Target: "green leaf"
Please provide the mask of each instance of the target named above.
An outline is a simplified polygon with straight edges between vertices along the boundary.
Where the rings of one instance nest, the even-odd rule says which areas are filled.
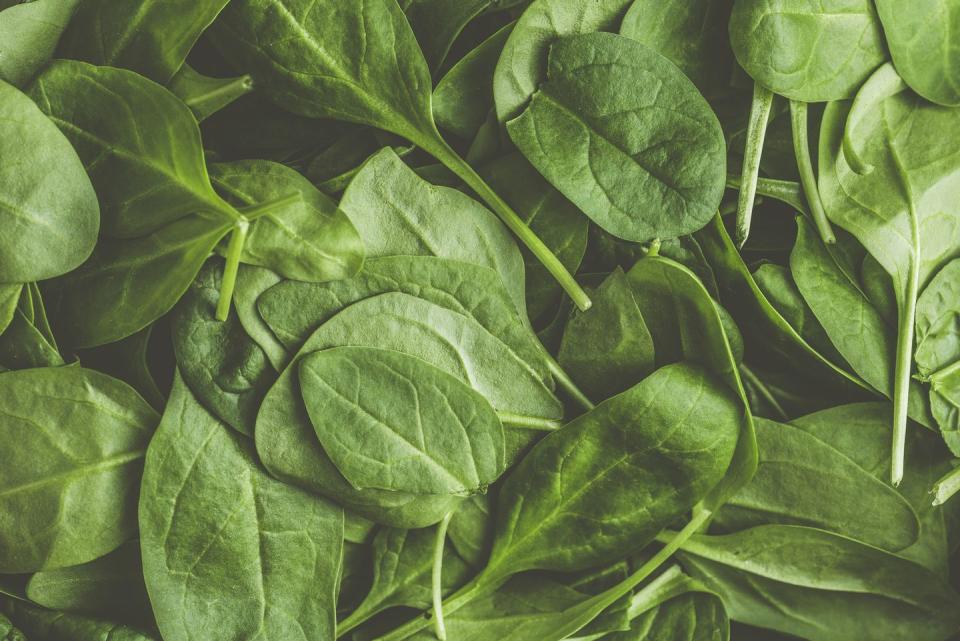
[[[743,409],[733,393],[700,368],[689,365],[673,365],[662,368],[627,391],[608,400],[541,441],[516,467],[501,489],[498,502],[496,534],[490,559],[480,578],[481,585],[530,569],[574,571],[612,562],[648,543],[662,528],[685,513],[722,479],[733,457],[743,421]],[[602,538],[597,536],[596,522],[604,523]]]
[[[97,67],[81,62],[61,60],[48,67],[32,85],[29,94],[72,143],[87,169],[100,202],[102,219],[101,232],[103,236],[118,238],[142,237],[188,215],[202,212],[230,222],[238,216],[214,191],[208,179],[198,127],[191,112],[178,98],[162,87],[131,71],[106,67]]]
[[[799,290],[824,329],[832,344],[856,373],[879,393],[892,399],[894,387],[894,362],[896,346],[896,330],[888,325],[861,289],[858,282],[852,280],[807,222],[797,217],[798,233],[796,242],[790,257],[791,272]],[[921,387],[914,382],[911,386],[910,417],[928,426],[932,424]]]
[[[3,614],[0,614],[0,640],[5,641],[27,641],[26,637],[17,629],[13,625]]]
[[[726,177],[726,149],[718,119],[691,82],[675,66],[654,51],[634,41],[613,34],[595,33],[559,39],[550,49],[547,77],[522,114],[507,123],[507,129],[516,146],[551,183],[602,228],[618,237],[637,242],[684,235],[702,228],[715,214],[723,194]]]
[[[197,2],[189,0],[132,0],[119,5],[109,0],[83,0],[63,39],[58,53],[59,57],[82,60],[93,64],[130,69],[159,83],[166,84],[182,66],[188,54],[202,33],[214,20],[229,0]]]
[[[154,369],[150,351],[155,325],[150,326],[118,342],[109,344],[93,350],[80,350],[77,355],[84,367],[97,370],[129,384],[157,411],[162,411],[166,401],[166,391],[162,390],[163,381],[159,380],[158,371]]]
[[[729,24],[730,40],[738,62],[755,80],[774,93],[803,102],[821,102],[852,97],[867,78],[886,58],[882,29],[873,4],[868,0],[824,0],[817,2],[806,0],[737,0]]]
[[[19,87],[25,86],[51,59],[64,31],[74,15],[80,0],[34,0],[30,2],[12,2],[6,7],[0,5],[0,79]]]
[[[728,501],[718,514],[716,522],[727,530],[740,530],[757,525],[770,524],[805,525],[835,532],[892,552],[899,551],[917,542],[921,527],[917,515],[906,499],[835,449],[796,427],[760,419],[755,423],[760,456],[757,472],[751,481]]]
[[[960,106],[960,57],[954,45],[955,26],[960,18],[960,4],[955,0],[923,0],[906,5],[895,0],[877,0],[876,6],[893,60],[898,72],[912,89],[928,100],[946,106]]]
[[[334,638],[336,596],[343,544],[343,510],[271,478],[257,465],[251,445],[204,410],[177,376],[164,417],[147,453],[140,504],[140,527],[145,579],[159,628],[166,641],[193,639],[200,629],[212,641],[257,636],[298,640]]]
[[[709,100],[728,93],[735,63],[727,29],[734,0],[670,0],[665,2],[656,0],[635,0],[623,20],[619,33],[643,44],[658,52],[679,67]]]
[[[53,570],[42,571],[32,575],[26,587],[26,595],[33,602],[49,609],[117,619],[131,622],[152,620],[152,615],[141,568],[141,559],[138,539],[126,543],[110,554],[85,564]]]
[[[17,310],[11,323],[6,330],[0,337],[0,365],[11,370],[44,367],[55,367],[63,365],[64,361],[55,345],[52,345],[36,326],[30,322],[21,310]]]
[[[960,522],[960,501],[952,501],[941,507],[931,505],[930,488],[937,479],[951,469],[951,457],[935,434],[926,430],[914,429],[908,432],[906,465],[908,469],[903,482],[896,490],[910,502],[921,520],[920,539],[910,548],[899,551],[898,555],[921,564],[938,574],[946,575],[949,555],[954,547],[953,533]],[[826,409],[792,420],[793,425],[809,433],[840,452],[876,478],[883,480],[887,477],[891,448],[889,433],[892,410],[890,403],[855,403]]]
[[[632,0],[535,0],[521,15],[503,50],[495,72],[493,85],[498,119],[502,123],[517,116],[536,92],[546,74],[548,53],[553,43],[561,37],[598,31],[615,31]]]
[[[423,361],[399,352],[361,347],[340,347],[307,354],[297,362],[303,400],[320,443],[345,478],[358,490],[370,488],[419,494],[448,494],[463,495],[483,492],[504,470],[504,435],[500,420],[485,398],[458,378]]]
[[[231,230],[231,223],[220,223],[198,216],[189,216],[172,223],[149,235],[132,240],[102,239],[90,260],[79,269],[54,282],[51,287],[51,305],[60,328],[69,344],[77,347],[89,347],[107,344],[130,336],[143,329],[172,309],[186,291],[215,246]]]
[[[15,284],[4,284],[0,285],[0,336],[5,331],[12,321],[15,315],[23,286],[19,283]]]
[[[841,536],[812,528],[786,525],[768,525],[725,536],[694,536],[683,545],[682,564],[697,578],[720,595],[733,619],[817,641],[863,638],[896,641],[906,638],[931,641],[944,639],[955,631],[960,622],[960,596],[944,581],[927,569],[894,555]]]
[[[585,312],[575,313],[566,324],[558,355],[559,362],[582,390],[595,400],[602,400],[624,391],[647,376],[655,367],[654,343],[634,296],[631,282],[618,267],[593,294],[594,307]]]
[[[903,448],[910,395],[916,307],[921,288],[941,266],[957,256],[960,243],[960,209],[957,198],[960,193],[960,150],[946,141],[960,128],[960,111],[935,106],[908,92],[890,65],[884,65],[868,80],[851,109],[842,103],[832,103],[824,113],[820,149],[820,183],[824,204],[831,221],[852,233],[892,277],[898,305],[898,327],[893,390],[894,408],[894,448],[891,478],[898,483],[902,472]]]
[[[15,635],[8,641],[77,641],[101,641],[105,639],[120,641],[160,641],[160,637],[152,633],[113,622],[43,609],[15,600],[0,600],[0,612],[8,615],[29,637]]]
[[[0,157],[10,159],[0,165],[0,225],[4,230],[0,242],[0,283],[13,283],[43,280],[68,272],[78,266],[90,255],[96,242],[99,225],[99,208],[96,195],[77,155],[67,140],[28,97],[12,86],[0,80]],[[7,11],[33,5],[20,5]]]
[[[285,207],[278,207],[253,222],[240,259],[245,263],[265,267],[287,278],[317,282],[351,277],[361,268],[364,255],[363,243],[351,221],[333,202],[296,171],[280,164],[267,161],[241,161],[228,164],[219,164],[211,166],[211,178],[218,191],[239,207],[277,201],[292,194],[299,194],[302,200]]]
[[[427,608],[431,600],[431,575],[434,559],[435,532],[430,529],[408,530],[384,528],[378,532],[371,545],[364,553],[373,555],[373,582],[364,599],[346,619],[338,623],[338,634],[342,635],[361,623],[389,608],[402,606],[418,608]],[[442,585],[445,593],[450,592],[464,582],[468,573],[468,566],[452,551],[446,550],[443,557],[443,569]]]
[[[105,375],[75,366],[33,369],[0,373],[0,443],[5,461],[31,461],[30,465],[6,465],[0,471],[0,573],[22,573],[86,563],[115,549],[136,534],[136,501],[144,455],[158,415],[128,386]]]
[[[432,97],[432,107],[435,120],[442,129],[447,130],[466,140],[472,139],[483,125],[494,106],[492,84],[497,62],[513,27],[512,23],[501,28],[460,59],[438,82]]]
[[[401,255],[432,255],[491,267],[499,273],[521,313],[525,310],[524,283],[524,266],[519,252],[506,230],[482,205],[458,190],[433,185],[420,178],[390,149],[384,149],[369,159],[347,188],[340,203],[341,209],[347,214],[359,233],[369,257]]]
[[[924,376],[934,375],[940,370],[960,361],[960,259],[954,259],[937,272],[918,298],[917,307],[915,358],[918,370]]]
[[[362,270],[353,278],[321,284],[285,281],[271,287],[258,298],[258,311],[289,352],[295,353],[317,328],[351,304],[385,293],[396,292],[411,295],[473,319],[509,346],[548,381],[542,350],[523,323],[510,296],[496,272],[489,268],[474,264],[430,256],[389,256],[367,260]]]
[[[264,395],[277,377],[262,349],[247,335],[235,314],[231,312],[226,321],[218,321],[215,316],[221,284],[222,262],[214,259],[206,264],[172,312],[171,323],[171,338],[179,372],[184,381],[200,402],[219,419],[243,434],[253,437],[257,413]]]

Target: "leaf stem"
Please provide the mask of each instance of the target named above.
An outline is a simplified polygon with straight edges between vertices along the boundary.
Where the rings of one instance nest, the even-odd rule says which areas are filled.
[[[762,154],[773,98],[772,92],[755,82],[745,146],[737,213],[736,236],[737,247],[742,248],[749,236]]]
[[[833,245],[836,241],[836,237],[823,207],[812,165],[809,149],[807,103],[790,100],[791,121],[794,151],[802,185],[812,218],[824,243]]]
[[[437,134],[435,140],[421,141],[416,144],[430,153],[455,174],[485,202],[511,231],[534,255],[557,281],[581,311],[585,311],[591,307],[592,303],[589,297],[566,268],[554,254],[520,217],[500,196],[496,194],[468,163],[464,160]]]
[[[739,369],[741,375],[764,399],[774,410],[781,421],[785,422],[789,420],[788,415],[779,402],[768,388],[758,376],[745,364],[741,364]]]
[[[582,392],[576,384],[548,351],[541,345],[547,367],[554,377],[558,385],[567,392],[572,399],[585,410],[589,411],[595,408],[595,404]]]
[[[441,641],[446,641],[447,637],[443,611],[442,576],[442,567],[443,555],[448,527],[454,512],[450,510],[437,526],[432,571],[432,606],[436,636]]]
[[[497,414],[504,426],[508,427],[538,431],[555,431],[564,425],[561,421],[507,413],[497,412]]]
[[[251,223],[264,216],[285,208],[302,202],[302,193],[298,191],[274,200],[237,209],[247,222]]]
[[[235,224],[228,247],[226,259],[216,311],[216,319],[223,322],[227,319],[236,282],[241,257],[249,229],[249,221],[245,218],[240,218]]]
[[[938,480],[934,485],[930,493],[934,495],[932,503],[935,507],[945,503],[960,490],[960,464]]]
[[[917,251],[911,258],[907,287],[898,315],[898,334],[896,350],[895,369],[893,397],[894,417],[892,445],[891,482],[894,487],[899,486],[904,474],[905,451],[909,404],[909,398],[914,342],[914,329],[916,317],[917,298],[919,294],[919,254]],[[915,217],[910,216],[915,236],[919,234]]]

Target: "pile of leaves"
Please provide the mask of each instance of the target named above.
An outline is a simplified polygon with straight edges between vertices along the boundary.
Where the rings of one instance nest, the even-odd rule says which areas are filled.
[[[960,627],[960,419],[960,1],[940,0],[0,0],[0,639],[23,641],[424,641],[728,641],[946,641]]]

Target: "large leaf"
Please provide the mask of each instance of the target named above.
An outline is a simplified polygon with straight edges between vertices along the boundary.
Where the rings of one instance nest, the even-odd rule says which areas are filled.
[[[678,237],[702,228],[715,214],[723,193],[726,177],[726,148],[718,119],[692,83],[672,64],[656,52],[632,40],[612,34],[596,33],[562,38],[550,48],[547,77],[524,111],[506,124],[509,135],[521,151],[543,175],[602,228],[620,238],[636,241]]]
[[[306,354],[298,363],[302,397],[321,446],[347,480],[358,490],[370,488],[419,494],[447,494],[462,495],[483,492],[504,470],[504,435],[500,420],[485,398],[458,378],[421,360],[396,351],[358,347],[338,347]]]
[[[662,368],[629,390],[614,397],[542,440],[516,467],[502,487],[498,502],[496,535],[490,559],[481,576],[481,583],[504,578],[527,569],[577,570],[612,562],[629,550],[641,548],[665,526],[682,515],[718,483],[731,463],[743,422],[743,409],[732,392],[702,369],[688,365],[673,365]]]
[[[895,490],[882,482],[838,451],[803,431],[791,426],[761,419],[756,422],[760,458],[757,473],[750,482],[729,500],[718,514],[717,521],[726,529],[740,529],[770,523],[805,525],[836,532],[893,552],[906,548],[918,540],[921,525],[910,504]]]
[[[434,186],[420,178],[391,149],[384,149],[368,160],[344,193],[340,206],[356,227],[370,257],[402,255],[431,255],[484,265],[496,270],[513,297],[519,311],[525,310],[523,262],[519,252],[506,230],[482,205],[460,191],[447,187]]]
[[[147,454],[140,504],[140,527],[145,579],[159,627],[166,641],[193,639],[198,633],[213,641],[257,637],[301,641],[334,637],[335,605],[343,542],[343,510],[269,477],[257,464],[251,445],[203,409],[178,376],[163,418]]]
[[[106,67],[96,67],[82,62],[61,60],[48,67],[31,86],[30,95],[53,122],[57,124],[73,145],[82,159],[99,198],[102,217],[102,234],[109,237],[131,238],[145,235],[189,214],[205,212],[232,220],[237,215],[214,191],[208,179],[198,127],[192,113],[177,97],[162,87],[131,71]]]
[[[768,525],[725,536],[694,536],[684,545],[683,564],[697,578],[720,595],[733,619],[799,636],[814,641],[839,641],[852,638],[898,641],[905,638],[939,641],[954,633],[960,623],[960,597],[947,583],[925,568],[894,555],[841,536],[812,528],[784,525]]]
[[[47,279],[67,272],[79,266],[92,252],[99,229],[99,210],[96,195],[76,153],[67,140],[28,97],[12,86],[0,80],[0,158],[10,159],[0,165],[0,225],[4,230],[0,238],[0,283],[28,282]],[[2,15],[30,4],[7,9]]]
[[[898,72],[912,89],[925,98],[939,104],[947,106],[960,106],[960,56],[955,45],[956,28],[960,19],[960,4],[955,0],[922,0],[905,4],[896,0],[876,0],[876,6],[893,60]]]
[[[708,99],[714,99],[728,93],[735,64],[727,28],[734,0],[636,0],[624,17],[620,30],[620,34],[647,45],[677,65]]]
[[[575,34],[591,33],[598,30],[615,31],[631,0],[535,0],[523,13],[505,45],[495,72],[493,85],[498,119],[503,123],[519,114],[536,91],[546,74],[548,53],[552,44],[559,38]]]
[[[0,448],[6,461],[30,461],[30,465],[16,464],[0,467],[0,573],[22,573],[86,563],[111,551],[136,534],[136,501],[145,451],[159,417],[128,385],[97,372],[74,366],[69,367],[33,369],[0,373]]]
[[[773,92],[803,102],[819,102],[852,97],[867,78],[886,58],[882,29],[873,3],[868,0],[736,0],[729,25],[730,39],[738,61],[755,80]]]

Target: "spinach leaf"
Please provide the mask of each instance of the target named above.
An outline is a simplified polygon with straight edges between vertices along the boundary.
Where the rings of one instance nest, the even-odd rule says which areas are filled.
[[[0,80],[0,157],[6,160],[0,167],[0,223],[4,230],[0,242],[0,283],[19,283],[47,279],[70,271],[80,265],[93,251],[99,227],[99,210],[96,195],[77,155],[67,140],[27,96],[14,87]],[[21,5],[6,11],[32,6]]]
[[[643,44],[658,52],[679,67],[709,101],[728,93],[735,63],[727,29],[734,2],[730,0],[674,0],[659,2],[652,0],[635,0],[623,19],[619,33]]]
[[[522,13],[503,50],[496,68],[493,83],[497,116],[502,125],[519,115],[538,89],[545,75],[548,55],[552,44],[562,37],[599,31],[614,31],[631,3],[630,0],[535,0]]]
[[[140,503],[140,534],[146,584],[161,633],[167,641],[192,638],[200,629],[208,639],[234,639],[254,634],[293,639],[334,638],[335,605],[343,544],[343,510],[271,478],[256,464],[252,446],[201,407],[178,375],[163,418],[147,454]]]
[[[627,391],[608,400],[540,442],[516,468],[500,491],[493,551],[479,582],[491,582],[527,569],[578,570],[615,561],[627,550],[639,548],[667,523],[680,516],[720,480],[731,461],[742,423],[742,411],[734,396],[700,368],[687,365],[671,365],[657,371]],[[602,540],[585,535],[594,531],[594,520],[612,512],[622,515],[615,521],[607,521]],[[609,491],[613,488],[642,487],[644,496],[631,501],[625,493]],[[685,391],[681,394],[662,395],[665,388]],[[606,453],[616,450],[619,455],[611,460]],[[624,499],[632,507],[621,510]]]
[[[319,284],[285,281],[269,288],[257,299],[258,312],[288,351],[296,352],[317,328],[351,304],[385,293],[395,292],[408,294],[471,318],[508,345],[548,381],[548,376],[541,349],[532,339],[530,332],[523,325],[512,298],[493,269],[469,263],[426,256],[390,256],[367,260],[361,272],[349,279]]]
[[[894,329],[888,326],[861,289],[858,282],[851,280],[851,273],[843,268],[802,218],[797,218],[798,236],[790,260],[793,278],[804,299],[825,330],[831,342],[844,359],[861,378],[885,396],[891,397],[894,388],[893,367],[896,344]],[[920,384],[912,383],[909,416],[928,426],[932,424]]]
[[[955,33],[954,29],[960,16],[960,7],[955,0],[928,0],[910,5],[910,10],[905,10],[907,6],[892,0],[876,0],[876,8],[883,26],[883,30],[897,71],[911,88],[926,99],[944,106],[960,106],[960,77],[957,70],[960,59],[952,42]]]
[[[151,632],[108,621],[43,609],[15,600],[0,600],[0,613],[8,615],[15,624],[29,636],[14,636],[9,641],[25,641],[29,640],[50,641],[100,641],[104,639],[115,639],[119,641],[160,641],[160,637]]]
[[[400,606],[427,608],[431,599],[430,579],[434,558],[434,534],[430,529],[407,530],[384,528],[377,533],[371,545],[373,557],[373,582],[367,594],[348,617],[338,623],[337,630],[339,635],[343,635],[375,615],[389,608]],[[443,557],[443,592],[451,592],[466,580],[469,567],[452,551],[446,550]]]
[[[307,116],[326,117],[373,126],[403,137],[431,154],[475,191],[538,258],[581,308],[589,308],[589,301],[571,275],[516,214],[442,138],[433,119],[431,103],[431,82],[427,64],[405,17],[395,0],[365,0],[345,7],[332,0],[245,0],[229,4],[210,32],[216,45],[248,70],[268,97],[287,109]],[[359,37],[365,44],[362,58],[355,55],[354,44]]]
[[[74,367],[42,368],[0,373],[0,442],[6,461],[32,461],[31,465],[5,465],[0,473],[0,573],[19,573],[64,567],[88,562],[113,550],[136,534],[136,501],[144,455],[158,415],[128,386],[99,372]]]
[[[593,399],[601,400],[624,391],[653,371],[655,362],[653,340],[635,299],[632,287],[626,275],[618,267],[593,294],[594,306],[588,311],[573,315],[567,323],[560,346],[558,361],[580,387]]]
[[[225,321],[218,320],[215,316],[221,282],[222,269],[220,261],[211,260],[200,272],[172,313],[171,322],[172,343],[180,375],[199,401],[219,419],[247,436],[253,436],[257,413],[264,395],[277,376],[263,351],[246,333],[235,313],[231,313]]]
[[[819,102],[852,97],[867,78],[886,58],[882,29],[873,3],[868,0],[825,0],[818,2],[803,0],[736,0],[729,24],[730,41],[738,62],[758,82],[775,93],[802,102]]]
[[[521,114],[507,123],[507,129],[516,146],[553,185],[605,230],[625,240],[641,241],[685,235],[703,227],[714,216],[722,198],[726,175],[726,150],[719,120],[693,85],[676,67],[656,52],[632,40],[611,34],[594,33],[558,39],[550,48],[546,78]]]
[[[227,0],[215,0],[199,3],[188,0],[135,0],[119,5],[108,0],[83,0],[63,39],[58,52],[59,57],[81,60],[94,64],[130,69],[161,84],[167,84],[180,68],[199,37],[227,4]]]
[[[935,573],[943,575],[952,549],[957,525],[960,521],[960,501],[951,501],[942,506],[931,505],[930,488],[937,478],[951,470],[951,459],[934,433],[916,428],[908,433],[907,449],[909,456],[906,462],[907,470],[904,481],[897,490],[910,502],[920,519],[920,537],[914,545],[898,552],[899,556],[905,557],[923,565]],[[893,410],[889,403],[856,403],[838,406],[793,419],[792,424],[833,447],[875,477],[882,480],[886,478],[891,448],[889,425]]]
[[[756,429],[760,456],[757,472],[751,481],[728,501],[718,514],[716,522],[726,530],[738,530],[769,523],[804,525],[832,531],[893,552],[906,548],[918,540],[921,524],[907,500],[842,454],[799,428],[758,419]]]
[[[904,85],[890,65],[882,66],[861,90],[866,99],[854,102],[855,113],[842,103],[832,103],[826,111],[821,132],[820,188],[830,220],[851,232],[893,278],[898,306],[898,322],[893,394],[895,446],[890,476],[896,484],[902,478],[903,452],[910,388],[917,298],[923,286],[937,269],[956,256],[960,241],[960,225],[956,224],[959,213],[952,196],[960,190],[955,169],[960,161],[955,147],[944,142],[947,133],[960,127],[960,112],[935,106],[903,90]],[[842,137],[858,141],[849,147],[855,150],[857,171],[847,162],[848,155],[842,144]],[[938,131],[941,135],[930,137],[923,132]],[[844,135],[842,118],[849,113]]]
[[[339,347],[306,354],[297,364],[303,400],[321,446],[350,484],[359,490],[370,488],[419,494],[444,494],[463,495],[481,492],[504,471],[504,430],[496,413],[483,396],[456,377],[419,359],[395,351],[360,347]],[[343,425],[352,426],[344,432]]]
[[[296,171],[277,163],[266,161],[241,161],[227,164],[216,164],[211,167],[212,184],[230,202],[241,208],[263,203],[280,201],[290,194],[300,194],[300,199],[286,207],[276,207],[255,222],[244,244],[241,261],[246,264],[266,267],[286,278],[308,281],[324,281],[350,277],[360,269],[364,255],[363,242],[349,219],[333,202]]]
[[[915,355],[918,370],[923,376],[935,377],[937,372],[960,360],[960,278],[960,259],[955,259],[947,264],[934,276],[918,298],[916,327],[917,333]]]
[[[925,639],[943,639],[954,631],[960,621],[960,596],[945,582],[927,569],[894,555],[844,537],[813,528],[787,525],[767,525],[724,536],[693,536],[683,546],[682,563],[691,574],[720,595],[732,618],[815,641],[843,639],[862,636],[877,640],[910,638]],[[778,605],[785,602],[792,603],[788,609]]]
[[[449,131],[466,140],[472,139],[484,123],[494,106],[492,85],[495,69],[505,44],[513,28],[512,23],[501,28],[462,58],[449,70],[437,84],[432,96],[432,109],[435,120],[442,129]]]
[[[0,5],[0,71],[0,80],[23,88],[51,59],[59,41],[77,9],[80,0],[34,0],[30,2],[12,2],[5,6]]]
[[[493,548],[488,563],[477,576],[444,602],[444,610],[452,613],[476,598],[491,592],[517,573],[528,569],[575,570],[593,567],[620,558],[625,550],[639,549],[667,524],[680,517],[722,480],[734,456],[743,420],[742,407],[731,391],[701,367],[678,364],[661,368],[629,390],[610,399],[540,441],[516,467],[500,491]],[[649,571],[644,567],[625,581],[563,613],[553,630],[563,630],[556,640],[576,632],[635,586]],[[383,641],[405,638],[425,625],[424,619],[415,619],[383,637]],[[642,488],[642,494],[635,497],[612,488]],[[597,520],[605,523],[603,538],[595,538]],[[612,512],[621,515],[615,520],[605,519]],[[684,392],[664,395],[665,388]],[[611,460],[608,452],[616,451],[620,455]]]
[[[14,284],[0,284],[0,336],[10,324],[15,316],[23,287],[20,283]]]
[[[100,201],[102,220],[101,235],[114,238],[138,238],[162,229],[165,225],[189,215],[201,212],[233,219],[237,215],[214,191],[207,176],[199,130],[189,109],[167,90],[131,71],[90,65],[82,62],[60,60],[48,67],[31,86],[29,94],[72,143],[87,169]]]
[[[80,565],[38,572],[31,576],[26,586],[26,596],[33,602],[46,608],[57,610],[116,619],[132,623],[151,621],[152,615],[141,568],[139,541],[134,540],[123,544],[120,548],[103,557]]]
[[[167,370],[166,365],[156,362],[152,357],[151,346],[157,343],[162,343],[166,337],[166,326],[160,329],[154,324],[120,341],[106,345],[96,349],[78,351],[77,355],[84,367],[99,371],[128,383],[157,411],[162,411],[166,401],[166,386],[168,382],[165,375],[172,372]]]
[[[484,265],[497,270],[511,294],[520,313],[525,316],[524,267],[520,253],[504,229],[483,206],[457,190],[433,185],[420,178],[390,150],[385,149],[368,160],[349,185],[342,198],[340,205],[360,234],[369,257],[400,255],[432,255]],[[456,234],[449,233],[451,226],[460,231]]]
[[[3,641],[27,641],[25,636],[17,629],[13,625],[3,614],[0,614],[0,638]]]

